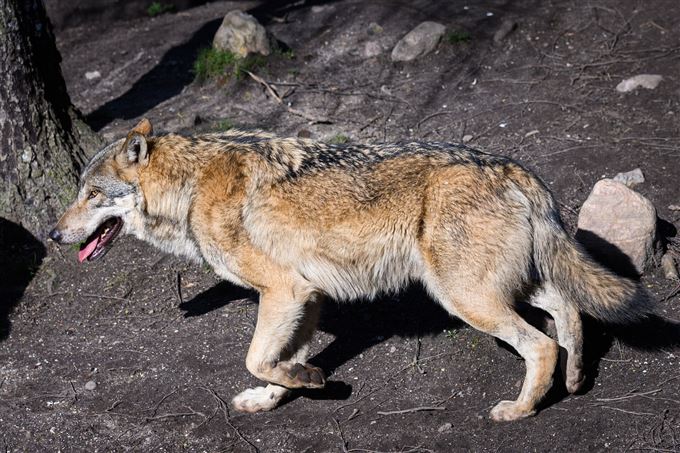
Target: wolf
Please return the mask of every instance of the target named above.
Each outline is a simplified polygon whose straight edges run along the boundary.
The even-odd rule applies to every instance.
[[[651,299],[639,283],[619,277],[594,262],[565,231],[551,193],[538,177],[513,160],[455,144],[411,142],[368,145],[332,145],[300,138],[281,138],[264,132],[235,130],[194,136],[154,135],[150,121],[143,119],[127,135],[100,150],[82,171],[78,194],[49,235],[59,243],[81,243],[80,262],[101,259],[120,232],[134,235],[165,251],[210,265],[221,278],[258,291],[260,300],[256,328],[246,357],[246,368],[266,385],[243,391],[231,400],[235,409],[247,412],[273,410],[295,388],[322,388],[327,381],[322,370],[306,362],[324,297],[342,301],[373,298],[381,293],[398,291],[412,282],[419,282],[450,314],[512,346],[525,360],[526,374],[518,399],[497,402],[489,414],[494,421],[511,421],[533,415],[552,384],[560,346],[567,351],[565,388],[576,393],[584,383],[582,313],[608,323],[627,323],[642,319],[651,309]],[[525,321],[516,310],[516,303],[523,300],[547,312],[555,321],[557,342]]]

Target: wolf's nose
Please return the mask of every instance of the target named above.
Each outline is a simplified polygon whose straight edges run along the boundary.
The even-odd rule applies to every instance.
[[[49,232],[49,238],[58,243],[62,240],[62,235],[60,231],[55,228]]]

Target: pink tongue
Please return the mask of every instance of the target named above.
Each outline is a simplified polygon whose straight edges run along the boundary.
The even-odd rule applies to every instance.
[[[79,262],[81,263],[87,259],[94,251],[99,242],[99,236],[98,236],[90,242],[88,243],[87,243],[85,247],[79,251],[78,256]]]

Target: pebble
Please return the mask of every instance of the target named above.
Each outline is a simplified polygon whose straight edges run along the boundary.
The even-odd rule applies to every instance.
[[[643,174],[640,168],[635,169],[627,172],[619,173],[612,179],[615,181],[620,182],[624,184],[628,187],[632,187],[636,185],[644,183],[645,179]]]
[[[444,25],[435,22],[427,21],[420,24],[408,33],[397,43],[392,52],[391,57],[392,61],[411,61],[419,57],[427,54],[434,50],[444,34],[446,29]]]
[[[494,44],[499,44],[517,27],[517,23],[512,20],[507,19],[502,22],[500,26],[495,33],[493,37]]]
[[[85,78],[88,80],[92,80],[97,79],[101,77],[101,73],[100,72],[95,70],[96,71],[89,71],[85,73]]]
[[[674,259],[671,253],[667,251],[663,256],[661,260],[661,264],[664,275],[666,279],[673,280],[679,280],[680,278]]]
[[[378,56],[382,53],[382,48],[379,43],[374,41],[370,41],[365,43],[363,54],[364,58],[370,58]]]
[[[623,93],[632,91],[639,87],[642,87],[648,89],[655,89],[663,79],[662,75],[646,74],[640,74],[624,80],[619,83],[616,87],[616,90]]]
[[[469,134],[462,136],[462,140],[465,144],[466,143],[470,142],[473,138],[473,136]]]
[[[448,433],[452,432],[452,423],[445,423],[439,427],[438,430],[439,433]]]
[[[84,388],[87,390],[91,391],[96,389],[97,385],[97,383],[93,380],[92,380],[85,383]]]

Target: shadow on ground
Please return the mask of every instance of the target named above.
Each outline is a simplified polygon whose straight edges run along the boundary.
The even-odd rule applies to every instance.
[[[133,84],[131,88],[120,96],[107,102],[88,115],[87,120],[88,124],[96,131],[100,130],[114,119],[133,119],[147,112],[157,105],[178,94],[194,80],[193,64],[200,50],[211,45],[213,37],[220,25],[222,19],[215,19],[205,24],[186,42],[169,50],[163,57],[160,62]]]
[[[1,277],[0,282],[0,341],[7,338],[11,330],[10,316],[39,267],[46,254],[46,250],[42,243],[35,238],[32,234],[21,226],[0,217],[0,273]]]

